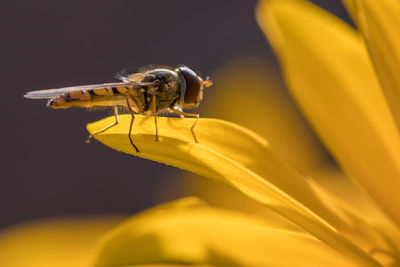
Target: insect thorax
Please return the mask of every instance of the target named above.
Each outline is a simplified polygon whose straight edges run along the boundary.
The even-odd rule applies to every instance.
[[[157,112],[171,107],[179,100],[182,90],[183,83],[182,78],[178,73],[173,70],[165,69],[155,69],[145,73],[146,77],[143,81],[148,82],[160,81],[156,85],[156,90],[155,94],[157,95],[157,104],[156,102]]]

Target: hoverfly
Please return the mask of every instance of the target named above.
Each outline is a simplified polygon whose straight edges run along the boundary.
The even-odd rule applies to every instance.
[[[188,116],[195,117],[196,119],[190,130],[196,143],[198,142],[195,134],[194,129],[199,118],[199,114],[183,112],[183,109],[197,107],[202,99],[204,87],[208,87],[212,85],[212,81],[207,78],[203,79],[192,70],[185,66],[180,66],[174,69],[167,67],[150,69],[146,71],[126,75],[118,74],[115,76],[123,82],[68,87],[56,89],[33,91],[26,93],[23,97],[31,99],[48,99],[47,106],[51,108],[62,109],[73,107],[79,107],[88,108],[102,106],[112,106],[115,118],[115,122],[89,136],[86,142],[89,143],[94,136],[107,130],[119,123],[118,111],[118,107],[124,107],[128,109],[131,115],[131,120],[128,135],[129,140],[136,152],[140,152],[132,140],[131,135],[135,114],[143,114],[153,116],[156,128],[155,139],[158,142],[158,134],[157,117],[160,112],[165,111],[182,116]]]

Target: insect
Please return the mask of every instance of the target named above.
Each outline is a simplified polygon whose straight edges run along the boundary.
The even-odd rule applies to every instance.
[[[118,111],[118,107],[124,107],[128,109],[131,115],[131,119],[128,134],[129,140],[136,152],[140,152],[138,148],[134,143],[131,136],[133,123],[135,118],[135,114],[143,114],[153,116],[156,128],[155,139],[158,142],[158,134],[157,117],[159,113],[165,111],[182,116],[188,116],[195,117],[196,119],[190,130],[196,143],[198,143],[194,130],[199,118],[199,114],[183,112],[183,109],[197,107],[202,99],[204,87],[208,87],[212,85],[212,81],[207,78],[203,79],[192,70],[185,66],[179,66],[175,68],[166,67],[160,68],[155,68],[132,74],[117,74],[116,78],[120,79],[123,82],[68,87],[56,89],[33,91],[26,93],[23,97],[31,99],[48,99],[47,106],[56,109],[64,109],[72,107],[79,107],[88,108],[100,106],[112,106],[115,118],[115,122],[89,136],[86,142],[89,143],[94,136],[107,130],[119,123]]]

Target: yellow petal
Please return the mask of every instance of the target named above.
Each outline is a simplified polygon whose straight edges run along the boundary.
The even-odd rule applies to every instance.
[[[204,179],[204,178],[192,173],[181,173],[184,177],[182,180],[183,185],[182,187],[185,195],[194,195],[199,197],[204,200],[212,206],[227,209],[261,217],[269,221],[269,224],[284,227],[287,229],[299,230],[300,228],[292,222],[281,216],[261,203],[250,198],[238,191],[230,187],[225,186],[224,184],[216,183],[209,179]]]
[[[307,173],[330,159],[325,149],[305,121],[299,110],[282,83],[278,71],[270,66],[263,57],[242,56],[222,66],[220,70],[213,75],[214,84],[213,88],[207,91],[207,97],[201,106],[201,113],[203,117],[216,117],[236,123],[254,131],[266,138],[274,150],[303,172]]]
[[[33,223],[27,223],[4,230],[0,234],[0,266],[10,267],[89,267],[97,253],[95,249],[98,239],[119,222],[121,221],[121,217],[110,217],[80,218],[70,218],[46,220]]]
[[[398,254],[398,250],[397,245],[400,241],[400,235],[399,228],[388,219],[377,206],[372,203],[367,195],[361,189],[350,182],[350,180],[346,179],[342,171],[333,166],[326,166],[315,173],[319,178],[317,182],[310,181],[316,193],[320,196],[321,202],[331,209],[337,216],[343,218],[344,224],[336,226],[339,232],[354,242],[366,251],[373,251],[375,250],[386,251],[393,254]],[[380,261],[384,266],[389,266],[387,263],[393,260],[393,258],[375,253],[374,257]],[[326,188],[321,187],[320,183],[324,184]]]
[[[208,264],[216,266],[291,266],[295,264],[301,266],[357,266],[348,261],[341,255],[318,240],[306,234],[269,227],[268,223],[261,219],[226,210],[218,209],[202,205],[174,208],[172,203],[168,203],[168,207],[161,206],[145,212],[128,220],[115,229],[102,241],[103,245],[95,266],[101,267],[130,265],[152,263],[201,264]],[[178,203],[183,200],[175,201]]]
[[[220,120],[210,119],[201,119],[196,127],[196,133],[199,143],[195,144],[189,130],[193,123],[194,119],[164,118],[159,118],[158,122],[159,128],[160,142],[154,142],[155,128],[153,118],[144,116],[136,116],[134,127],[134,141],[141,151],[137,154],[129,142],[127,135],[130,121],[130,115],[120,116],[120,124],[96,136],[96,139],[116,150],[179,167],[226,184],[240,191],[246,195],[268,206],[345,255],[361,264],[375,266],[376,262],[363,251],[341,236],[327,223],[299,202],[297,200],[310,204],[314,209],[323,209],[309,187],[305,178],[298,173],[286,162],[280,159],[268,146],[267,142],[252,132],[240,126]],[[88,125],[88,130],[92,133],[101,129],[113,122],[114,118],[110,117]],[[296,200],[285,192],[289,192]]]
[[[379,205],[396,223],[400,224],[400,195],[397,190],[400,186],[400,140],[394,123],[375,75],[365,47],[355,31],[351,27],[328,13],[306,1],[298,0],[274,1],[262,1],[258,10],[258,22],[272,42],[277,52],[287,82],[292,93],[318,134],[348,175],[362,185]]]
[[[400,36],[399,32],[400,26],[400,1],[396,0],[343,0],[346,4],[364,39],[368,48],[370,55],[387,100],[389,104],[397,125],[400,130],[400,77],[399,73],[400,67]]]
[[[400,238],[399,229],[393,226],[372,204],[368,197],[365,196],[359,187],[354,186],[349,180],[345,178],[342,172],[336,168],[327,166],[318,170],[314,176],[318,178],[317,183],[313,180],[309,180],[315,193],[320,197],[320,201],[336,216],[336,220],[332,222],[340,234],[346,237],[366,251],[381,250],[396,254],[397,252],[393,244],[400,244]],[[283,227],[287,229],[299,230],[294,224],[275,214],[264,206],[247,198],[238,192],[230,188],[199,177],[192,177],[186,173],[185,178],[190,181],[185,191],[189,194],[195,194],[210,203],[217,206],[240,211],[247,214],[255,214],[268,220],[269,226]],[[389,262],[394,259],[378,253],[373,255],[385,266],[389,266]],[[329,190],[323,188],[318,184],[322,182]]]

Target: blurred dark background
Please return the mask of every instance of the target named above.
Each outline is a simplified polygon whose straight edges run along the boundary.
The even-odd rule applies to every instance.
[[[1,44],[1,106],[3,119],[1,129],[0,228],[24,221],[45,217],[72,214],[133,213],[184,194],[179,186],[180,170],[149,161],[119,153],[97,142],[87,145],[84,141],[88,134],[85,129],[86,124],[111,114],[110,112],[87,112],[81,109],[53,110],[45,108],[45,101],[26,100],[22,96],[26,91],[115,81],[114,74],[124,68],[135,71],[139,67],[150,64],[171,65],[185,64],[211,76],[229,60],[242,55],[254,55],[276,66],[274,57],[254,19],[255,0],[232,1],[228,0],[212,0],[194,1],[180,0],[54,1],[47,0],[29,1],[10,1],[1,2],[0,16]],[[315,1],[339,16],[347,18],[340,1]],[[166,192],[163,198],[154,196],[161,191]],[[204,101],[213,96],[211,91],[205,95]]]

